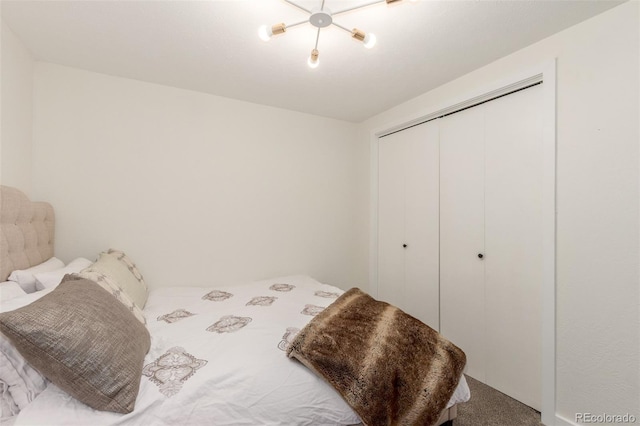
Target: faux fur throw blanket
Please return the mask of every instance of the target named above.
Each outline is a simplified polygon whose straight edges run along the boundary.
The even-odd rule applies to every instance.
[[[423,323],[388,303],[377,301],[357,288],[352,288],[319,314],[299,332],[287,351],[288,356],[296,359],[329,382],[356,412],[366,426],[389,425],[435,425],[455,389],[467,360],[464,352]]]

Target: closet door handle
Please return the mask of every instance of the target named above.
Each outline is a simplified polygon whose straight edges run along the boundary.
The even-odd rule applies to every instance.
[[[402,246],[403,248],[407,248],[409,246],[407,244],[403,244]]]
[[[484,256],[482,253],[480,253],[476,256],[478,256],[478,258],[482,259]]]

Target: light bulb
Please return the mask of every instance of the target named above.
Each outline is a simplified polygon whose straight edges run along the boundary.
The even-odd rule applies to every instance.
[[[266,25],[264,25],[259,28],[258,33],[260,39],[264,41],[269,41],[272,35],[272,32],[270,27]]]
[[[354,28],[352,31],[352,37],[357,40],[362,42],[366,48],[372,48],[376,43],[376,36],[371,33],[365,33],[364,31]]]
[[[309,57],[307,62],[309,67],[312,68],[317,68],[319,64],[319,53],[317,49],[313,49],[310,56]]]
[[[377,40],[375,35],[372,33],[367,33],[363,41],[364,46],[369,49],[375,46]]]

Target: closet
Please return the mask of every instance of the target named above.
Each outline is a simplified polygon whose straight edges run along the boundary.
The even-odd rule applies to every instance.
[[[541,312],[542,248],[542,87],[537,85],[379,139],[378,208],[378,295],[435,328],[467,353],[467,366],[465,373],[536,409],[541,409]]]

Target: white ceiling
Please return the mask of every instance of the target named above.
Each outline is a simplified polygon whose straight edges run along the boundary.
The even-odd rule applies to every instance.
[[[291,23],[303,20],[309,15],[281,0],[174,1],[1,1],[2,18],[32,52],[36,59],[103,73],[167,85],[354,122],[359,122],[519,49],[622,3],[614,0],[425,1],[375,5],[335,17],[335,21],[349,28],[356,27],[376,34],[379,43],[372,49],[366,49],[342,30],[332,26],[322,30],[319,43],[320,67],[311,70],[305,63],[315,41],[315,29],[308,24],[293,28],[265,43],[256,36],[261,24]],[[326,6],[335,11],[371,0],[326,0]],[[319,0],[299,2],[310,9],[321,4]]]

